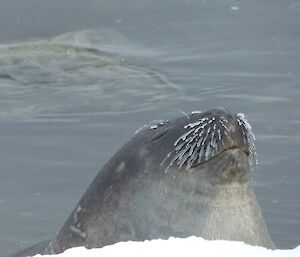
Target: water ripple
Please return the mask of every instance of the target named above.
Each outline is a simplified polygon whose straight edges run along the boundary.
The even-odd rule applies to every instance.
[[[132,112],[155,108],[174,103],[174,99],[181,94],[181,88],[170,82],[167,76],[155,70],[135,64],[123,56],[103,51],[96,48],[81,46],[77,36],[75,45],[61,41],[61,36],[59,40],[48,40],[0,47],[0,117],[11,118],[24,118],[60,116],[67,116],[89,115],[101,113],[111,113]]]

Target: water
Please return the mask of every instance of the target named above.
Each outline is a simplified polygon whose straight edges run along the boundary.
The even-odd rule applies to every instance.
[[[14,0],[0,2],[0,120],[1,133],[0,164],[0,248],[3,255],[54,235],[63,223],[100,168],[134,133],[138,127],[151,120],[166,119],[180,115],[180,111],[206,110],[221,106],[236,112],[245,112],[255,132],[259,164],[254,174],[254,187],[272,236],[278,248],[291,248],[300,244],[300,178],[298,170],[300,163],[300,33],[299,19],[300,7],[299,1],[187,1],[167,0],[162,2],[129,0],[125,1],[63,1],[29,0],[24,2]]]

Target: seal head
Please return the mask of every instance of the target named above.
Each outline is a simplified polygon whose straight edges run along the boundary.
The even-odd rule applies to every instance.
[[[90,248],[96,248],[122,241],[140,241],[160,238],[198,236],[208,239],[239,240],[249,244],[274,248],[273,244],[264,221],[262,213],[251,186],[251,171],[254,167],[256,162],[256,155],[254,143],[254,136],[251,131],[251,127],[243,114],[235,114],[223,109],[216,109],[204,113],[196,112],[168,121],[159,120],[150,122],[137,130],[135,134],[109,161],[100,171],[59,232],[41,252],[44,244],[39,244],[32,253],[40,252],[50,254],[62,252],[70,247],[83,246]]]
[[[244,115],[232,113],[223,109],[217,109],[202,113],[196,112],[178,118],[172,121],[154,121],[145,125],[137,131],[134,137],[120,149],[102,169],[80,201],[75,209],[58,234],[47,247],[46,253],[59,253],[69,248],[82,245],[88,248],[100,247],[118,242],[131,240],[138,241],[160,238],[198,236],[210,239],[238,240],[250,244],[274,248],[257,201],[251,186],[251,170],[256,162],[254,139],[251,128]]]

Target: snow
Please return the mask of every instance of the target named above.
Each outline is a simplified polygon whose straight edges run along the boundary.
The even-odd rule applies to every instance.
[[[167,240],[156,240],[141,242],[123,242],[97,249],[92,249],[88,250],[83,247],[79,247],[66,250],[64,253],[56,255],[49,255],[49,257],[96,257],[148,257],[165,256],[180,257],[184,256],[195,257],[203,256],[208,257],[267,257],[300,257],[300,246],[294,249],[284,250],[272,250],[261,247],[248,245],[242,242],[226,241],[221,240],[213,241],[206,240],[198,237],[191,237],[187,238],[171,238]],[[41,257],[41,255],[36,255],[35,257]]]

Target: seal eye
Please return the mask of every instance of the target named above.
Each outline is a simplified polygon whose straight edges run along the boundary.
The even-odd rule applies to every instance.
[[[251,166],[256,162],[256,153],[254,143],[255,138],[251,130],[250,124],[248,123],[244,114],[233,114],[224,110],[215,110],[198,115],[198,118],[191,121],[189,118],[189,124],[184,124],[184,133],[177,138],[173,145],[174,149],[166,158],[171,158],[169,165],[169,167],[175,164],[181,169],[184,165],[187,170],[213,158],[224,151],[233,148],[240,148],[248,155]]]
[[[167,129],[162,129],[164,130],[160,131],[156,134],[154,136],[151,140],[151,142],[154,142],[158,140],[168,133],[170,129],[169,128],[165,128]]]

